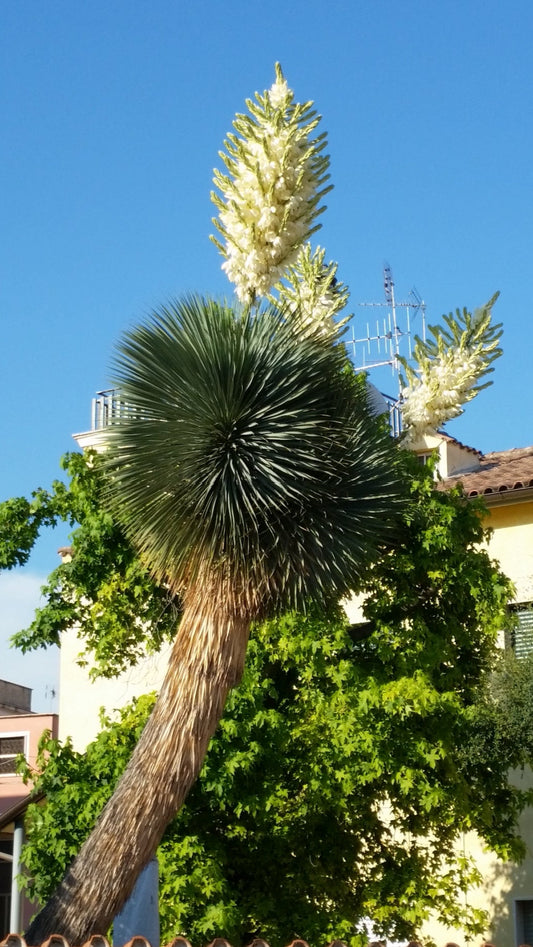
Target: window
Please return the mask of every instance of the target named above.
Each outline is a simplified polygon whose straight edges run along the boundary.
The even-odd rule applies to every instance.
[[[11,840],[0,840],[0,938],[6,937],[10,931],[10,917],[12,874],[12,863],[8,860],[12,853],[13,844]]]
[[[0,735],[0,777],[8,775],[11,776],[16,774],[16,769],[15,764],[16,758],[20,753],[25,754],[26,750],[26,740],[27,734],[21,733],[12,733],[8,734],[4,733]]]
[[[533,899],[519,899],[515,901],[515,926],[516,930],[517,944],[529,944],[533,943]]]
[[[533,652],[533,605],[530,603],[524,603],[510,607],[516,618],[516,626],[511,631],[506,633],[506,647],[512,649],[518,659],[526,657]]]

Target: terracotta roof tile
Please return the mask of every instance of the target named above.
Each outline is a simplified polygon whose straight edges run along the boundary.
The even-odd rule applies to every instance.
[[[23,935],[8,934],[0,943],[0,947],[27,947]],[[60,935],[51,935],[40,947],[69,947],[68,941]],[[94,935],[81,947],[110,947],[108,940],[103,935]],[[123,947],[151,947],[150,943],[143,937],[139,936],[131,939]],[[181,936],[175,938],[166,945],[166,947],[183,947],[183,945],[190,945],[190,941]],[[269,947],[269,942],[260,938],[256,938],[247,947]],[[302,939],[297,938],[286,947],[309,947],[309,943]],[[224,938],[215,938],[208,946],[216,945],[220,947],[224,944],[232,947],[229,941]],[[333,940],[326,947],[347,947],[346,942],[339,940]]]
[[[516,448],[505,451],[487,453],[481,457],[480,466],[474,471],[461,473],[445,479],[442,483],[443,488],[447,489],[461,482],[465,492],[468,497],[499,495],[524,489],[533,488],[533,446],[523,448]]]
[[[439,430],[438,433],[439,438],[449,443],[455,444],[459,447],[473,454],[478,458],[482,458],[483,456],[482,452],[468,445],[463,443],[456,438],[450,435],[443,431]]]
[[[0,947],[26,947],[26,941],[22,935],[12,933],[7,935],[0,943]],[[70,947],[69,943],[66,938],[61,935],[53,934],[42,943],[41,947]],[[96,934],[90,937],[82,947],[110,947],[109,942],[105,936]],[[134,936],[123,947],[151,947],[150,943],[144,936]],[[192,947],[191,942],[183,936],[177,936],[164,947]],[[206,947],[232,947],[231,942],[221,937],[215,937]],[[269,942],[261,938],[254,938],[247,947],[269,947]],[[308,941],[297,938],[286,947],[309,947]],[[347,947],[346,942],[339,940],[333,940],[326,947]]]

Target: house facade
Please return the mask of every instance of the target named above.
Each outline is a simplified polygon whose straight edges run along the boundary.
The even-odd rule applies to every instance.
[[[31,713],[31,689],[17,684],[0,680],[0,938],[11,931],[20,929],[32,912],[31,905],[21,898],[14,878],[18,873],[18,853],[22,839],[23,827],[22,820],[29,789],[16,771],[16,761],[19,754],[23,754],[31,767],[36,761],[39,740],[44,731],[50,731],[53,737],[58,737],[58,719],[56,714]]]
[[[486,525],[492,530],[487,550],[514,584],[515,594],[510,606],[517,612],[517,627],[510,640],[500,642],[502,646],[513,647],[518,658],[533,651],[533,447],[491,452],[484,455],[446,435],[436,433],[425,437],[414,448],[422,461],[434,451],[438,452],[438,471],[443,489],[451,488],[460,483],[468,498],[482,497],[487,508]],[[526,845],[526,857],[520,865],[502,862],[493,854],[486,851],[473,833],[463,838],[462,851],[473,856],[483,879],[481,886],[465,893],[465,898],[474,906],[489,911],[490,927],[485,933],[487,940],[508,947],[533,943],[533,808],[527,808],[520,818],[520,833]],[[464,932],[431,924],[426,932],[438,943],[465,942]],[[514,772],[513,777],[522,788],[529,788],[533,783],[532,772]]]

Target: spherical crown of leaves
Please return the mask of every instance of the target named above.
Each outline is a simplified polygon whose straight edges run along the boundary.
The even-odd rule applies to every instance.
[[[299,330],[274,307],[239,311],[210,299],[191,297],[155,312],[150,320],[125,335],[116,358],[116,378],[125,410],[119,424],[108,429],[106,462],[111,474],[111,502],[157,578],[179,589],[205,572],[223,574],[237,591],[253,585],[262,603],[277,602],[278,606],[300,605],[308,596],[320,599],[352,589],[363,567],[391,527],[390,510],[400,492],[396,448],[386,432],[367,415],[365,390],[346,369],[342,348]]]

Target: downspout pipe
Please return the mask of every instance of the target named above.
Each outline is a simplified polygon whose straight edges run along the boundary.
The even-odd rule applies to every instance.
[[[18,933],[22,932],[22,919],[21,915],[22,901],[21,892],[18,885],[17,880],[20,873],[20,860],[21,852],[24,840],[24,827],[23,816],[20,816],[15,820],[13,838],[12,874],[11,897],[10,920],[10,933]]]

